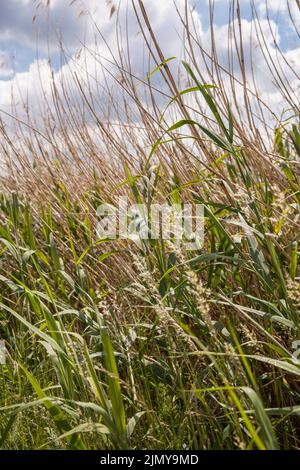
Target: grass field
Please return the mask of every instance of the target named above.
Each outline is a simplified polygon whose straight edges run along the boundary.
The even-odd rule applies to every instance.
[[[144,11],[139,10],[155,59],[148,75],[136,88],[125,64],[119,64],[120,77],[115,80],[125,103],[123,109],[111,99],[109,106],[116,113],[111,125],[103,125],[94,92],[74,74],[72,82],[80,96],[80,103],[72,103],[69,81],[53,85],[54,112],[50,103],[42,125],[22,119],[15,124],[17,139],[13,140],[3,122],[1,128],[1,151],[8,164],[0,196],[0,337],[5,343],[6,363],[0,366],[0,448],[8,449],[300,449],[300,365],[299,342],[300,282],[299,256],[300,198],[300,153],[299,104],[296,96],[281,88],[287,109],[292,109],[292,120],[270,124],[266,118],[259,127],[254,121],[255,104],[272,113],[255,92],[250,93],[246,80],[238,85],[244,102],[234,101],[235,88],[230,89],[217,62],[210,75],[202,77],[191,52],[193,48],[192,33],[186,25],[188,54],[181,68],[187,86],[178,88],[171,61],[163,56]],[[173,238],[145,240],[139,245],[124,239],[111,240],[97,237],[97,207],[104,202],[114,205],[120,195],[126,195],[132,203],[178,205],[200,203],[204,208],[204,244],[200,250],[188,251]],[[156,96],[151,84],[159,75],[167,88],[163,104]],[[86,121],[87,114],[97,130],[97,140],[93,139]],[[120,132],[115,130],[116,115],[126,124]],[[242,44],[237,43],[232,55],[241,52]],[[138,131],[136,121],[144,128]]]

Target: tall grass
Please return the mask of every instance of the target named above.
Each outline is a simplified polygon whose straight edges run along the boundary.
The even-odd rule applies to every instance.
[[[132,2],[154,66],[139,82],[121,52],[114,59],[119,75],[106,69],[106,77],[115,78],[119,95],[116,102],[110,93],[103,116],[113,114],[112,121],[104,124],[96,89],[89,85],[90,70],[86,70],[86,81],[71,77],[82,101],[72,103],[71,82],[52,83],[52,103],[44,102],[47,112],[43,123],[29,117],[16,120],[13,138],[3,121],[1,127],[1,148],[7,163],[0,203],[0,335],[6,345],[6,364],[1,366],[0,446],[6,449],[50,448],[87,449],[299,449],[300,363],[292,346],[300,339],[299,320],[300,298],[299,250],[300,202],[299,180],[300,144],[297,98],[276,78],[288,107],[294,109],[295,120],[269,128],[267,116],[273,113],[254,90],[249,89],[244,62],[240,59],[242,80],[219,63],[213,38],[210,52],[203,48],[192,25],[188,5],[181,19],[185,32],[186,59],[183,64],[187,86],[181,87],[156,38],[142,1]],[[98,239],[96,210],[101,202],[114,204],[119,194],[126,194],[132,202],[177,204],[202,203],[205,209],[205,241],[202,250],[188,252],[172,240],[148,240],[138,247],[129,241]],[[235,40],[229,49],[233,57],[243,57],[243,42]],[[205,73],[196,65],[199,50],[207,67]],[[150,81],[159,74],[164,81],[161,91]],[[239,9],[236,22],[231,20],[237,36],[241,38]],[[243,103],[235,96],[242,87]],[[259,107],[260,124],[254,111]],[[94,124],[101,139],[92,132]],[[193,97],[190,105],[184,99]]]

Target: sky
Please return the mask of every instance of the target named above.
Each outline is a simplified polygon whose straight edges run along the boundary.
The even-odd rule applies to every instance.
[[[0,110],[10,111],[12,90],[18,102],[27,99],[33,104],[43,97],[45,92],[38,86],[38,78],[42,77],[44,85],[51,81],[51,71],[47,60],[50,52],[52,70],[58,78],[66,69],[60,60],[59,47],[59,39],[63,41],[70,64],[80,61],[78,52],[83,42],[92,48],[95,40],[93,21],[108,42],[113,51],[117,48],[115,29],[115,19],[117,15],[114,9],[115,5],[119,6],[120,23],[123,31],[127,20],[128,25],[131,54],[136,74],[144,78],[142,46],[139,30],[131,5],[131,1],[123,0],[119,3],[112,0],[0,0]],[[286,70],[287,79],[294,88],[300,85],[297,77],[300,73],[300,46],[299,37],[292,30],[288,12],[291,12],[296,26],[300,32],[300,13],[297,0],[267,0],[270,23],[286,59],[294,70]],[[149,14],[153,28],[166,57],[174,56],[178,57],[182,54],[181,33],[181,25],[175,10],[173,0],[144,0],[144,4]],[[214,18],[216,38],[220,52],[221,62],[223,57],[225,66],[227,50],[226,37],[230,0],[214,0]],[[188,0],[193,12],[193,17],[197,23],[204,44],[210,44],[210,31],[208,9],[209,0]],[[250,68],[250,56],[251,32],[254,24],[251,0],[240,0],[242,16],[242,28],[244,36],[247,64]],[[268,82],[263,57],[257,53],[255,64],[257,71],[258,84],[268,101],[276,103],[280,100],[278,93]],[[254,0],[255,9],[261,20],[261,24],[268,44],[275,58],[276,54],[268,21],[265,0]],[[104,57],[108,54],[106,47],[98,34],[99,48]],[[185,0],[176,0],[179,10],[183,9]],[[93,63],[87,63],[87,67],[94,67]],[[285,66],[281,58],[281,66]]]

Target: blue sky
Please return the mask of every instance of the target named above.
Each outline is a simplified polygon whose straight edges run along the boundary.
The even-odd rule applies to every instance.
[[[39,57],[44,59],[49,54],[42,41],[46,38],[47,9],[41,6],[37,9],[37,5],[42,3],[35,0],[1,0],[0,5],[0,79],[9,80],[17,72],[22,72],[27,70],[37,57],[37,36],[40,36]],[[69,7],[71,0],[50,0],[52,29],[52,34],[54,27],[60,28],[65,39],[71,50],[76,47],[76,39],[84,29],[85,18],[77,16],[83,8],[79,0]],[[296,36],[290,34],[289,21],[287,10],[288,3],[295,13],[296,0],[269,0],[269,11],[271,19],[277,24],[281,40],[281,47],[285,50],[296,48],[299,44]],[[228,22],[229,0],[215,0],[215,23],[220,27]],[[208,0],[195,0],[191,3],[199,13],[204,29],[209,28],[208,5]],[[253,14],[251,0],[241,0],[241,10],[243,18],[250,20]],[[256,0],[255,5],[261,18],[265,17],[263,5],[265,0]],[[104,11],[109,7],[107,0],[98,0]],[[93,7],[95,2],[91,0],[85,0],[84,5]],[[54,50],[55,39],[52,38],[52,45]],[[160,0],[153,0],[153,2],[160,3]],[[52,51],[54,59],[56,54]],[[59,62],[54,60],[54,64]],[[167,2],[171,0],[163,0]]]
[[[45,84],[49,78],[46,63],[50,47],[53,69],[59,75],[61,65],[57,38],[61,35],[70,59],[75,57],[82,41],[89,45],[93,45],[94,37],[90,17],[86,12],[89,11],[112,48],[116,47],[114,14],[110,20],[111,7],[115,4],[120,5],[121,21],[125,22],[126,4],[129,9],[129,26],[132,58],[138,74],[145,76],[140,68],[143,61],[137,42],[138,27],[131,6],[131,0],[121,0],[120,4],[116,0],[44,0],[0,0],[0,109],[9,109],[11,102],[11,90],[34,101],[39,93],[36,83],[38,72],[38,66],[42,66]],[[268,0],[269,13],[273,30],[277,29],[278,39],[288,61],[292,63],[295,71],[300,72],[300,52],[299,37],[292,33],[288,10],[292,12],[295,24],[300,29],[300,12],[296,0]],[[148,12],[155,32],[167,57],[180,55],[182,48],[180,37],[180,23],[174,9],[173,0],[143,0]],[[226,33],[230,0],[215,0],[215,18],[217,43],[222,57],[226,57],[226,42],[223,37]],[[209,43],[209,23],[208,8],[209,0],[189,0],[191,7],[195,7],[194,16],[199,24],[204,43]],[[252,0],[240,0],[241,10],[244,21],[242,25],[245,35],[245,45],[249,47],[249,38],[253,17]],[[255,62],[259,82],[268,99],[278,101],[278,95],[271,96],[266,77],[264,60],[262,56],[257,55]],[[254,0],[255,8],[262,22],[268,43],[273,48],[266,16],[265,0]],[[179,8],[183,8],[185,0],[176,0]],[[294,83],[295,77],[288,72],[287,79]]]
[[[274,21],[278,27],[281,40],[281,46],[283,50],[295,47],[299,44],[299,38],[296,38],[294,34],[290,34],[289,22],[290,24],[289,16],[287,12],[287,6],[289,5],[296,4],[296,0],[269,0],[267,3],[270,19]],[[249,20],[256,14],[262,19],[266,17],[265,0],[256,0],[253,7],[251,0],[241,0],[241,5],[240,3],[242,17]],[[217,0],[215,3],[215,23],[220,26],[226,24],[228,20],[228,8],[230,1],[228,0]],[[207,11],[202,14],[202,16],[204,25],[209,27]],[[201,13],[201,0],[196,2],[198,6],[198,9]],[[293,14],[297,9],[293,6]]]

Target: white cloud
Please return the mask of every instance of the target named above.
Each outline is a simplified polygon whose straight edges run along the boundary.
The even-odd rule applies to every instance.
[[[38,1],[32,0],[10,0],[1,2],[0,9],[0,41],[15,41],[20,44],[35,48],[38,43],[40,49],[48,50],[49,45],[55,50],[58,46],[58,38],[62,32],[64,42],[70,49],[78,47],[78,39],[82,39],[86,28],[87,18],[83,14],[82,0],[77,0],[72,6],[70,0],[60,0],[58,1],[50,0],[49,7],[47,0]],[[102,20],[99,25],[108,18],[108,11],[105,1],[102,4]],[[92,4],[93,0],[87,0],[88,6]],[[107,10],[105,15],[103,10]]]
[[[12,80],[4,82],[0,80],[0,106],[6,109],[10,106],[11,90],[15,96],[15,101],[19,103],[27,97],[32,102],[37,102],[41,95],[39,83],[40,79],[39,65],[43,76],[42,82],[45,89],[50,89],[51,78],[49,66],[46,61],[35,61],[26,71],[16,74]],[[176,13],[174,9],[172,0],[167,0],[163,2],[144,1],[151,23],[164,52],[167,57],[178,53],[181,48],[181,41],[177,33],[182,29]],[[142,36],[139,32],[139,27],[129,1],[121,4],[118,19],[123,31],[121,45],[125,57],[127,48],[125,26],[127,20],[128,28],[128,40],[131,51],[131,63],[133,71],[141,78],[145,78],[148,69],[145,65],[145,48]],[[86,67],[91,76],[99,80],[101,73],[101,66],[97,65],[93,56],[89,54],[79,53],[79,45],[77,41],[75,51],[71,52],[69,63],[53,74],[55,80],[59,81],[61,77],[70,74],[76,70],[77,74],[84,76]],[[93,18],[104,37],[113,54],[118,55],[118,50],[116,31],[116,13],[110,21],[105,1],[102,9],[91,8]],[[89,50],[109,59],[114,60],[108,48],[97,33],[97,48],[94,40],[95,28],[91,27],[92,20],[87,28],[85,42]],[[70,0],[61,0],[57,2],[51,1],[52,9],[58,16],[58,10],[62,12],[64,6],[69,5]],[[96,1],[88,0],[89,7],[96,6]],[[76,33],[81,34],[83,40],[84,32],[79,26]],[[67,16],[64,12],[65,23],[69,22],[69,16],[70,8]],[[45,70],[48,70],[49,77],[44,77]],[[105,66],[110,68],[109,62],[104,62]],[[127,12],[127,4],[129,5],[128,16],[126,20]],[[183,5],[183,0],[179,0],[179,4]],[[72,22],[74,13],[70,13]],[[14,28],[18,28],[18,24],[13,24]],[[11,0],[15,3],[21,0]],[[62,32],[67,33],[63,27]],[[66,48],[69,52],[68,42]],[[68,29],[72,29],[69,24]],[[8,30],[13,31],[12,27]],[[24,5],[29,8],[28,4]]]
[[[7,79],[12,77],[14,73],[12,66],[12,62],[10,57],[7,51],[0,50],[0,80],[3,79]]]
[[[101,66],[95,62],[93,55],[78,54],[78,39],[85,37],[89,48],[107,58],[112,59],[106,46],[98,35],[98,49],[95,48],[94,37],[95,29],[89,26],[90,18],[87,16],[77,17],[82,10],[82,4],[79,0],[70,7],[70,0],[51,0],[51,11],[52,25],[62,29],[68,47],[71,51],[71,60],[54,73],[46,60],[36,61],[29,66],[28,70],[17,74],[10,80],[0,81],[0,107],[10,113],[12,105],[11,96],[14,96],[14,105],[21,116],[26,116],[26,103],[27,99],[36,119],[46,113],[44,108],[52,99],[52,82],[53,78],[58,88],[63,78],[70,85],[74,71],[83,83],[87,80],[86,71],[90,74],[90,82],[96,94],[98,93],[95,78],[100,84],[100,94],[103,81]],[[286,105],[276,87],[272,82],[272,77],[267,67],[265,58],[260,49],[255,31],[256,22],[243,19],[242,24],[244,50],[246,65],[249,76],[248,85],[253,88],[251,76],[251,59],[253,65],[259,96],[280,113],[280,108]],[[145,0],[144,4],[149,15],[153,29],[166,57],[175,56],[180,57],[182,50],[181,36],[182,26],[177,14],[172,0]],[[119,24],[122,29],[122,38],[121,45],[126,57],[126,13],[128,4],[128,37],[133,73],[143,79],[149,71],[148,64],[145,60],[145,47],[130,2],[123,0],[120,5]],[[17,34],[29,44],[34,42],[31,19],[33,14],[32,2],[24,0],[12,0],[0,6],[7,24],[2,30],[0,18],[0,36],[11,37]],[[284,52],[283,57],[278,56],[267,19],[261,19],[260,27],[271,57],[280,71],[286,76],[285,80],[287,87],[296,88],[298,83],[295,72],[300,74],[300,48]],[[117,18],[117,13],[109,20],[110,9],[106,1],[86,0],[85,4],[89,7],[97,24],[113,52],[117,54],[117,39],[114,26]],[[215,36],[220,62],[226,69],[228,65],[227,58],[228,49],[227,36],[227,25],[215,27]],[[208,51],[210,50],[210,31],[203,32],[199,14],[195,10],[193,14],[203,43]],[[41,9],[37,23],[40,27],[46,24],[46,10]],[[233,70],[236,77],[241,78],[237,55],[233,62]],[[280,37],[276,23],[271,21],[271,26],[279,43]],[[71,84],[74,103],[78,95],[78,88]],[[243,92],[242,87],[237,87],[238,98],[242,100]],[[185,0],[177,0],[178,7],[183,9]],[[18,16],[14,14],[17,2],[21,10]],[[218,4],[228,4],[228,0],[217,0]],[[111,89],[114,81],[107,75]],[[9,77],[9,66],[5,66],[7,77]],[[112,66],[104,61],[105,66],[112,70]],[[288,67],[283,59],[293,67]],[[105,95],[101,99],[105,101]]]

